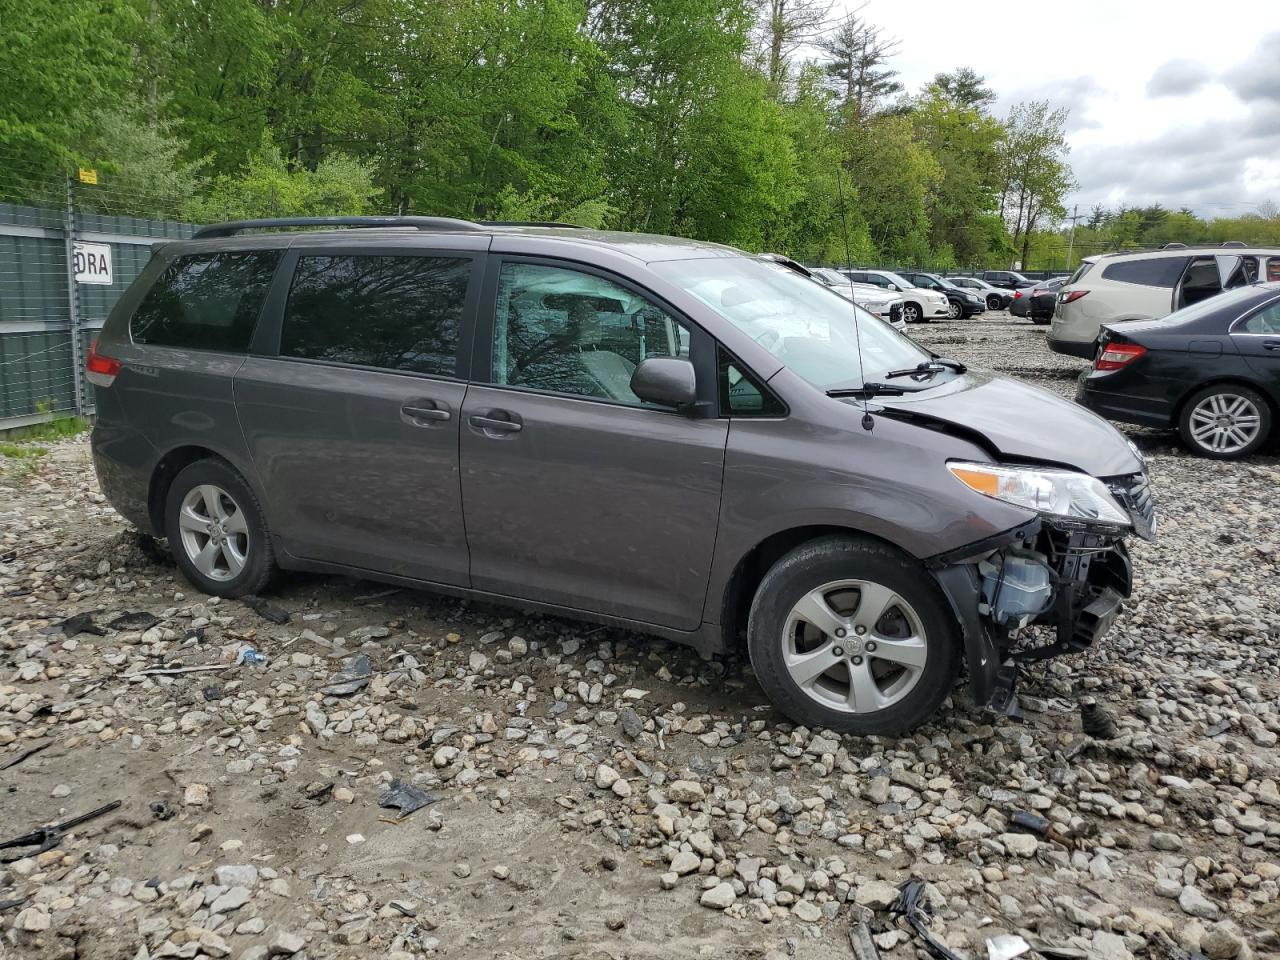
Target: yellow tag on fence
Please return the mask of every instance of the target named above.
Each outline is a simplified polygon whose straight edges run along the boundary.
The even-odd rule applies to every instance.
[[[95,169],[78,168],[78,177],[81,183],[96,185],[98,182],[98,177]]]

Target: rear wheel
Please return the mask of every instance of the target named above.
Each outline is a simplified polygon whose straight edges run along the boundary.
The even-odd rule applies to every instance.
[[[922,318],[921,308],[916,303],[904,303],[902,311],[902,316],[905,323],[914,323],[919,322]]]
[[[1233,384],[1215,384],[1198,391],[1184,404],[1179,423],[1179,431],[1185,446],[1199,455],[1216,459],[1238,459],[1250,455],[1265,443],[1271,428],[1271,411],[1265,399],[1251,388]]]
[[[826,538],[801,546],[777,562],[762,581],[753,603],[748,626],[749,657],[759,682],[779,710],[796,722],[846,733],[892,736],[912,729],[930,717],[949,693],[957,672],[958,629],[939,590],[923,568],[889,546],[862,538]]]
[[[275,569],[269,533],[261,508],[252,492],[237,472],[222,460],[207,459],[188,465],[175,477],[166,497],[165,525],[173,556],[185,577],[201,591],[214,595],[232,597],[258,593],[267,585]]]

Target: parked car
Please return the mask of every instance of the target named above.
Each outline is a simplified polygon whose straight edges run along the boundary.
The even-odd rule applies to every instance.
[[[992,311],[1007,309],[1012,299],[1012,291],[996,287],[981,278],[971,277],[947,277],[948,281],[955,285],[972,291],[984,297],[987,309]]]
[[[949,317],[949,303],[946,297],[940,293],[915,287],[904,278],[890,271],[865,269],[839,271],[855,283],[871,284],[902,294],[904,300],[903,315],[906,322],[911,323]]]
[[[954,320],[967,318],[984,312],[986,305],[985,298],[973,292],[963,289],[932,273],[904,272],[901,276],[916,287],[942,293],[948,299],[948,317]]]
[[[1078,382],[1077,400],[1109,419],[1157,427],[1176,427],[1186,447],[1199,455],[1219,459],[1236,459],[1252,454],[1268,441],[1280,409],[1280,283],[1270,282],[1232,290],[1185,308],[1159,320],[1123,321],[1103,325],[1097,356]]]
[[[1068,278],[1058,277],[1039,283],[1023,297],[1028,301],[1027,316],[1034,323],[1038,325],[1046,325],[1050,323],[1055,310],[1057,299],[1057,294]]]
[[[422,217],[341,217],[252,221],[200,228],[192,239],[163,244],[113,309],[86,362],[98,407],[91,450],[107,500],[140,531],[168,537],[180,573],[201,592],[231,598],[264,591],[277,568],[350,575],[583,618],[723,652],[743,641],[760,684],[783,714],[815,729],[884,734],[915,728],[949,696],[964,663],[977,702],[1009,709],[1019,659],[1085,648],[1105,635],[1131,586],[1126,537],[1150,535],[1153,517],[1144,465],[1131,444],[1106,422],[1057,395],[940,357],[881,323],[857,323],[848,303],[795,272],[722,246],[663,237]],[[1011,631],[1039,622],[1071,642],[1023,654]]]
[[[1023,289],[1034,286],[1035,282],[1014,271],[988,270],[981,273],[981,278],[995,287],[1011,290]]]
[[[1024,319],[1028,319],[1030,314],[1031,294],[1034,287],[1027,287],[1011,291],[1012,298],[1008,309],[1011,315]]]
[[[1227,246],[1168,247],[1162,250],[1106,254],[1086,258],[1060,291],[1047,344],[1057,353],[1092,359],[1101,326],[1123,320],[1158,318],[1231,289],[1263,280],[1280,280],[1280,248],[1251,248],[1238,244]]]
[[[851,282],[838,271],[830,268],[809,268],[813,277],[882,320],[890,323],[896,330],[905,331],[905,321],[903,317],[904,300],[901,296],[874,285]]]

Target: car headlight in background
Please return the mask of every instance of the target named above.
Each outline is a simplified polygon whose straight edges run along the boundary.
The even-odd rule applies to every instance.
[[[1101,481],[1089,475],[1066,470],[963,462],[950,462],[947,467],[957,479],[974,491],[1002,501],[1050,515],[1114,525],[1131,526],[1130,518]]]

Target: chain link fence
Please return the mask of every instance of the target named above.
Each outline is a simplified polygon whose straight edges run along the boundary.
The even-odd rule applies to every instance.
[[[149,259],[153,243],[192,236],[195,226],[178,220],[148,219],[103,212],[101,192],[92,190],[94,173],[87,171],[69,176],[26,170],[20,160],[0,154],[0,200],[29,202],[0,202],[0,433],[62,416],[93,414],[93,392],[83,373],[86,354],[112,307]]]

